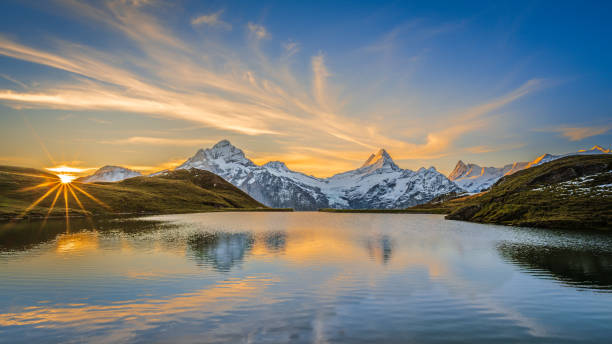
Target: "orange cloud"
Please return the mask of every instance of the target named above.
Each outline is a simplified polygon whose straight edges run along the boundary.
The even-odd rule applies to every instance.
[[[311,80],[300,80],[291,69],[291,54],[286,53],[280,59],[272,58],[259,49],[260,40],[271,36],[260,24],[248,23],[250,58],[241,59],[221,43],[212,43],[208,46],[189,44],[161,23],[161,19],[128,2],[117,1],[91,4],[68,1],[67,9],[92,22],[102,23],[128,38],[143,54],[131,55],[125,51],[111,53],[85,46],[55,41],[53,48],[40,49],[0,36],[0,55],[51,67],[77,76],[77,80],[49,86],[45,85],[18,91],[9,89],[0,90],[0,101],[16,108],[37,108],[87,111],[92,110],[121,111],[196,123],[218,131],[217,139],[232,133],[264,136],[272,140],[293,140],[292,145],[328,150],[332,147],[338,152],[353,152],[360,148],[364,157],[378,148],[386,148],[397,160],[438,158],[449,154],[453,143],[463,135],[488,126],[487,114],[543,87],[543,80],[533,79],[509,93],[467,109],[458,109],[438,123],[417,123],[414,129],[416,137],[424,138],[423,143],[408,139],[404,134],[376,119],[374,114],[358,118],[343,108],[336,85],[330,82],[331,73],[321,52],[310,59]],[[306,172],[328,174],[349,166],[346,161],[335,163],[325,161],[315,154],[303,151],[300,157],[293,157],[293,165],[305,168]],[[186,146],[207,144],[193,140],[158,139],[134,136],[123,143]],[[197,24],[219,23],[221,11],[196,18]],[[211,68],[210,59],[219,60],[225,68]],[[280,160],[292,160],[291,154],[277,154]],[[139,67],[138,72],[131,69],[135,64]],[[288,51],[294,50],[296,46],[290,45]]]
[[[565,127],[557,129],[556,131],[560,132],[562,135],[568,138],[572,141],[579,141],[586,138],[603,134],[607,133],[612,127],[610,126],[600,126],[596,127]]]
[[[112,144],[118,144],[122,145],[127,144],[139,144],[165,146],[186,146],[190,147],[193,146],[197,147],[212,144],[218,141],[214,140],[206,139],[179,139],[167,138],[153,137],[133,136],[128,138],[106,141],[102,141],[99,143]]]

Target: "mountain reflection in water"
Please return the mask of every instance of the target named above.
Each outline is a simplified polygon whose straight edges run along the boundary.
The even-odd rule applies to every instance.
[[[448,221],[437,215],[299,213],[218,213],[154,216],[137,219],[71,219],[69,228],[61,221],[51,221],[43,228],[36,222],[15,224],[0,230],[0,343],[65,342],[84,340],[91,342],[142,342],[211,343],[259,342],[334,343],[440,343],[452,338],[471,343],[514,342],[583,343],[605,343],[612,335],[611,260],[612,238],[604,234],[566,233]]]
[[[548,276],[568,284],[580,287],[612,290],[612,252],[593,249],[584,249],[568,247],[554,247],[523,244],[518,244],[501,244],[498,248],[502,256],[510,261],[515,263],[531,273],[542,276]]]
[[[198,265],[210,265],[218,271],[228,271],[236,264],[241,263],[244,259],[245,253],[251,249],[255,241],[252,233],[229,233],[217,232],[213,233],[203,232],[198,232],[190,235],[187,240],[189,249],[188,255],[194,258]]]

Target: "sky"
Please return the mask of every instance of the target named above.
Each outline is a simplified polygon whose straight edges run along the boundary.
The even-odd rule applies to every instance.
[[[384,147],[400,167],[413,169],[432,166],[447,174],[459,160],[497,167],[515,161],[529,161],[544,153],[560,154],[599,145],[609,148],[612,136],[612,2],[515,1],[511,2],[309,1],[166,1],[162,0],[38,1],[0,1],[0,164],[41,168],[63,165],[84,168],[118,165],[149,172],[175,167],[197,151],[227,138],[257,164],[280,159],[291,169],[322,177],[359,167],[373,152]]]

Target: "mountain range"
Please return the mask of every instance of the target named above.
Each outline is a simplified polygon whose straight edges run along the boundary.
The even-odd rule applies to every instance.
[[[518,171],[562,158],[576,155],[609,154],[610,150],[597,145],[588,150],[581,150],[576,152],[559,155],[544,154],[532,161],[528,162],[516,162],[500,167],[482,167],[476,164],[470,163],[466,164],[460,160],[455,167],[453,171],[449,174],[448,178],[457,184],[461,188],[468,192],[473,193],[480,192],[489,188],[502,177],[506,175],[510,175]]]
[[[226,140],[222,140],[209,149],[200,149],[196,154],[176,169],[200,169],[207,170],[219,175],[267,206],[300,210],[314,210],[322,208],[356,209],[378,208],[382,209],[403,208],[426,202],[440,195],[452,192],[463,191],[447,178],[432,167],[428,169],[422,168],[416,171],[401,168],[396,165],[388,153],[383,149],[370,156],[360,168],[338,174],[328,178],[318,178],[290,170],[283,162],[274,161],[258,166],[245,156],[244,152]]]
[[[351,209],[390,209],[405,208],[424,203],[444,194],[468,192],[475,193],[489,188],[502,177],[530,167],[535,166],[567,156],[611,153],[597,145],[591,149],[560,155],[545,154],[530,162],[516,162],[500,167],[481,167],[475,164],[459,161],[447,178],[433,167],[419,169],[415,171],[400,168],[383,148],[370,155],[361,167],[326,178],[319,178],[291,170],[282,161],[272,161],[259,166],[246,157],[243,151],[233,145],[227,140],[221,140],[211,148],[201,149],[174,170],[204,170],[217,174],[258,201],[267,206],[277,208],[292,208],[298,210],[314,210],[324,208]],[[105,166],[92,175],[81,179],[82,182],[110,182],[140,176],[139,172],[116,166]],[[157,176],[163,175],[171,171],[160,171],[150,176]]]
[[[486,192],[470,195],[460,195],[443,200],[417,206],[420,211],[447,213],[447,219],[487,223],[492,223],[524,227],[562,228],[580,230],[612,230],[612,154],[574,154],[555,159],[517,172],[503,177]]]

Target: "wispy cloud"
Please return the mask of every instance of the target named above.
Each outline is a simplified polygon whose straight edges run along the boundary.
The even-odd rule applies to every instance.
[[[57,120],[61,121],[65,121],[69,119],[71,119],[77,117],[73,114],[65,114],[63,115],[62,115],[58,117],[57,116]]]
[[[28,86],[22,82],[11,77],[5,74],[0,74],[0,78],[1,77],[27,90]]]
[[[612,126],[598,126],[594,127],[566,127],[558,128],[555,132],[560,132],[563,136],[568,138],[572,141],[579,141],[589,137],[600,135],[606,133],[612,129]]]
[[[299,52],[300,47],[298,43],[292,40],[290,40],[282,44],[285,51],[285,53],[286,57],[290,57],[294,55],[298,52]]]
[[[254,34],[257,39],[263,39],[269,37],[269,34],[267,30],[263,26],[250,22],[249,22],[247,26],[249,30],[252,34]]]
[[[491,120],[487,115],[500,108],[534,92],[535,92],[546,86],[545,80],[541,79],[532,79],[515,89],[502,96],[472,107],[451,115],[444,118],[445,125],[441,125],[442,129],[428,133],[426,137],[426,142],[420,145],[410,144],[405,145],[405,156],[400,159],[430,159],[442,157],[448,155],[453,144],[457,139],[463,135],[486,128]]]
[[[91,117],[87,119],[89,119],[89,121],[99,124],[110,124],[113,122],[106,120],[103,119],[92,117]]]
[[[202,25],[200,24],[205,24],[212,27],[217,27],[223,29],[230,30],[232,29],[232,25],[220,19],[220,17],[223,12],[221,9],[220,11],[213,13],[205,15],[201,15],[191,20],[191,24],[195,26]]]
[[[127,144],[143,144],[147,145],[168,146],[187,146],[200,147],[211,144],[216,142],[216,140],[202,139],[178,139],[168,138],[152,137],[134,136],[128,138],[112,140],[108,140],[100,141],[100,143],[107,144],[118,144],[122,145]]]
[[[429,122],[414,126],[415,136],[410,138],[371,117],[355,117],[343,107],[344,100],[340,98],[334,74],[328,66],[324,52],[320,52],[308,59],[310,74],[305,76],[293,70],[290,57],[298,51],[299,44],[287,40],[280,56],[270,56],[261,49],[262,39],[272,37],[265,27],[251,22],[247,24],[247,55],[240,55],[221,42],[204,41],[197,44],[185,41],[163,24],[163,20],[138,6],[122,1],[86,3],[66,0],[69,9],[85,20],[103,24],[117,32],[135,48],[117,51],[102,51],[89,46],[52,40],[49,48],[37,48],[0,35],[0,55],[54,68],[71,74],[73,78],[51,84],[45,83],[25,89],[0,89],[0,101],[16,108],[36,108],[86,111],[97,110],[119,111],[188,122],[216,130],[217,139],[230,133],[249,135],[264,135],[274,140],[290,139],[290,145],[348,152],[385,147],[398,159],[423,159],[447,155],[454,142],[463,135],[486,127],[491,121],[486,115],[545,86],[544,80],[534,79],[508,93],[462,110],[458,109],[434,125]],[[216,141],[143,137],[136,136],[125,139],[121,143],[184,146],[202,145]],[[192,25],[220,25],[222,11],[193,18]],[[300,162],[304,166],[321,161],[316,152],[303,150]],[[330,163],[324,163],[327,170],[334,168]]]
[[[517,143],[519,144],[497,145],[483,145],[473,146],[465,148],[466,151],[470,153],[477,154],[495,152],[511,150],[522,148],[527,144],[523,143]]]
[[[579,141],[591,137],[604,134],[612,130],[612,125],[588,126],[561,126],[533,129],[533,131],[542,132],[549,132],[558,133],[562,136],[567,138],[571,141]]]
[[[330,75],[325,65],[324,61],[324,57],[322,53],[320,53],[312,58],[313,80],[313,93],[316,99],[320,105],[326,108],[328,107],[327,92],[327,79]]]

